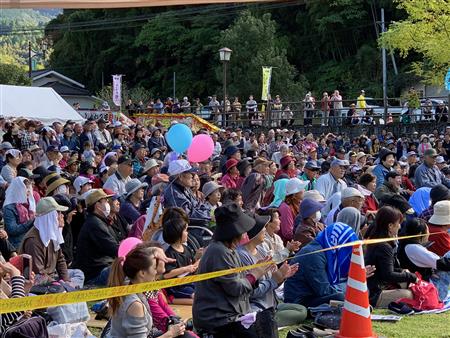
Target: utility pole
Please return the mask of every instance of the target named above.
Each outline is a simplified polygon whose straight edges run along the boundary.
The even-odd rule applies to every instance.
[[[28,46],[28,67],[29,77],[31,80],[32,76],[32,54],[31,41],[29,41]]]
[[[176,72],[173,72],[173,100],[175,99],[176,95]]]
[[[388,104],[387,95],[387,65],[386,54],[386,50],[383,46],[382,51],[382,64],[383,86],[383,98],[384,114],[384,118],[385,124],[387,121]],[[385,25],[384,8],[381,8],[381,30],[383,34],[385,31]]]

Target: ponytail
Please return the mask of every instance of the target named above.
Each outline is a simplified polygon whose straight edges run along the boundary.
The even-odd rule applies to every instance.
[[[108,287],[113,287],[120,286],[124,285],[125,278],[125,274],[123,270],[123,264],[126,258],[122,257],[118,257],[113,261],[108,279]],[[111,315],[115,314],[123,301],[122,297],[116,297],[108,299]]]
[[[152,261],[154,257],[154,252],[155,248],[139,245],[138,245],[127,254],[126,257],[118,257],[113,261],[108,280],[108,287],[116,287],[125,285],[125,279],[127,278],[131,280],[135,278],[139,271],[143,270],[147,270],[152,267]],[[116,314],[123,301],[123,297],[113,297],[108,300],[110,311],[112,315]],[[154,266],[155,270],[158,267]]]

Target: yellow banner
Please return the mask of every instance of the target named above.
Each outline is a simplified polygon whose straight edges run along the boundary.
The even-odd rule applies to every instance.
[[[135,115],[136,122],[143,125],[147,127],[151,125],[155,126],[157,122],[167,129],[170,128],[172,122],[175,121],[188,125],[194,132],[198,132],[199,129],[205,128],[212,132],[218,132],[220,129],[216,126],[200,117],[193,114],[184,113],[174,114],[169,113],[159,114],[139,114]]]
[[[274,264],[274,262],[265,262],[252,265],[231,269],[223,270],[202,274],[145,283],[122,286],[117,287],[103,288],[65,293],[51,294],[36,296],[29,296],[20,298],[0,299],[0,314],[5,313],[31,310],[82,302],[95,301],[137,293],[141,293],[145,291],[157,290],[189,283],[192,283],[250,270],[265,265]],[[337,249],[347,247],[371,244],[386,242],[405,239],[425,236],[425,234],[401,237],[361,240],[311,252],[301,255],[304,256]],[[300,255],[288,257],[287,261]]]
[[[271,77],[272,71],[272,67],[262,67],[262,99],[263,101],[267,101],[268,100],[268,96],[270,92]]]

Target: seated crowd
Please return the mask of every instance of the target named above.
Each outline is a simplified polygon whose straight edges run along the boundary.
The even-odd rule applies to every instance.
[[[298,324],[305,320],[308,308],[344,299],[352,251],[351,247],[322,251],[328,248],[362,239],[394,238],[402,235],[415,236],[405,240],[384,242],[364,247],[369,300],[373,307],[385,308],[393,301],[414,296],[407,286],[418,281],[418,273],[436,286],[441,300],[446,298],[450,279],[450,171],[447,165],[450,153],[450,132],[398,138],[384,131],[378,136],[361,136],[351,141],[346,135],[306,135],[290,130],[273,130],[256,135],[250,130],[221,130],[215,134],[201,128],[197,133],[211,134],[214,144],[214,156],[200,163],[190,163],[183,154],[172,152],[164,137],[167,130],[161,126],[126,125],[118,122],[88,120],[82,125],[69,121],[44,127],[40,122],[22,119],[15,121],[1,120],[3,142],[0,146],[2,224],[0,228],[0,277],[2,298],[24,297],[35,293],[36,288],[59,283],[67,292],[87,287],[120,286],[206,273],[264,262],[268,264],[251,270],[175,287],[110,299],[107,304],[110,321],[103,334],[108,337],[278,337],[278,327]],[[38,314],[26,311],[0,315],[0,333],[11,327],[18,321]],[[192,305],[193,322],[183,322],[176,316],[170,304]],[[127,252],[119,254],[120,243],[129,237],[136,237],[141,241]],[[14,263],[31,255],[31,272]]]

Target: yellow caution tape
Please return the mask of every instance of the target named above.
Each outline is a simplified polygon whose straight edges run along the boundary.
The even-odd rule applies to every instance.
[[[38,296],[29,296],[20,298],[0,299],[0,314],[5,313],[39,309],[75,303],[101,300],[121,296],[172,287],[189,283],[192,283],[246,271],[275,263],[270,261],[241,267],[194,275],[183,277],[144,283],[113,287],[53,294],[42,295]],[[364,244],[373,244],[392,241],[425,236],[425,234],[417,235],[389,238],[360,240],[328,248],[314,251],[302,255],[308,255],[346,247],[363,245]],[[290,256],[288,260],[297,256]]]

